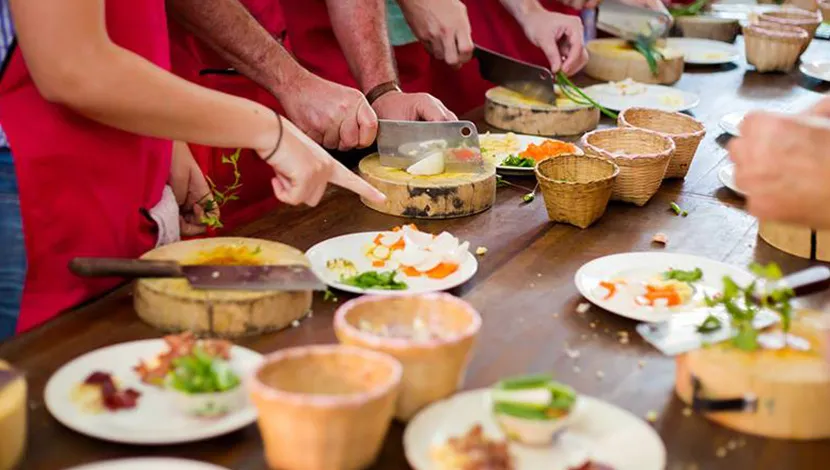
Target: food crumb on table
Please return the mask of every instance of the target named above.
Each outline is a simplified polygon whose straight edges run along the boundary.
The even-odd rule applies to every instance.
[[[596,375],[599,380],[602,380],[605,376],[604,372],[600,370],[596,372]]]
[[[692,409],[688,407],[685,407],[682,412],[683,414],[683,416],[688,417],[692,415]]]
[[[291,322],[291,326],[296,328],[297,327],[300,325],[300,321],[299,320],[295,320]]]
[[[576,359],[580,357],[580,351],[574,349],[570,349],[566,344],[565,351],[565,352],[568,357],[572,359]]]
[[[557,312],[556,312],[552,314],[553,318],[557,318],[559,317],[559,313]]]
[[[654,410],[651,410],[646,413],[646,420],[651,423],[652,423],[656,422],[659,416],[658,412]]]
[[[580,373],[581,370],[579,366],[574,366],[573,368],[573,372],[576,373]]]
[[[488,248],[487,248],[483,246],[480,246],[476,248],[475,253],[476,255],[481,256],[485,255],[488,251]]]
[[[591,304],[587,302],[585,302],[579,304],[576,309],[577,313],[583,314],[587,312],[590,308]]]
[[[655,234],[652,238],[652,242],[655,243],[659,244],[664,245],[664,246],[668,244],[668,236],[664,233],[660,232]]]
[[[646,362],[645,360],[641,360],[639,361],[638,362],[638,367],[641,369],[645,366]]]
[[[719,447],[716,451],[716,456],[719,458],[724,458],[727,454],[727,449],[723,447]]]
[[[728,451],[729,450],[735,450],[737,447],[737,441],[733,440],[729,440],[727,444]]]

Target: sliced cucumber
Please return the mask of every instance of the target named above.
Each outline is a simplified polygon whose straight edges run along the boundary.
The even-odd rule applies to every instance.
[[[552,381],[553,377],[547,374],[539,374],[537,375],[531,375],[506,379],[499,382],[495,385],[495,388],[503,390],[518,390],[536,388],[542,387]]]
[[[497,414],[503,414],[524,419],[549,421],[557,418],[551,418],[548,414],[548,407],[522,403],[508,402],[495,402],[493,406],[493,412]]]

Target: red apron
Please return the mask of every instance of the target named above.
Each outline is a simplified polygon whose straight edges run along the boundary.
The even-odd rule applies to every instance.
[[[46,321],[63,311],[116,286],[120,280],[90,280],[74,276],[67,269],[68,262],[75,256],[137,257],[156,245],[156,227],[139,212],[154,206],[160,199],[169,171],[172,147],[170,141],[137,136],[93,122],[59,105],[44,101],[33,82],[19,49],[14,54],[0,84],[0,121],[13,149],[20,194],[20,201],[28,261],[28,268],[17,331],[25,331]],[[163,68],[169,68],[169,47],[164,0],[147,0],[131,2],[113,0],[106,2],[106,18],[108,33],[113,42],[140,55]]]
[[[175,22],[170,20],[170,31],[173,71],[187,80],[218,91],[250,99],[280,112],[281,108],[273,96],[254,82],[241,75],[199,74],[204,70],[224,70],[231,66],[206,45]],[[241,187],[238,194],[238,200],[228,202],[222,209],[221,217],[226,230],[248,223],[277,206],[278,201],[273,195],[271,180],[274,176],[273,169],[252,151],[245,148],[239,161]],[[191,149],[203,172],[222,190],[233,183],[234,177],[232,166],[222,163],[221,157],[232,153],[237,149],[221,149],[192,144]],[[273,37],[281,37],[285,29],[282,12],[278,0],[242,0],[243,4]]]

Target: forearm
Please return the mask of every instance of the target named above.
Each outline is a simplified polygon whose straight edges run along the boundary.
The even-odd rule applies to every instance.
[[[237,70],[278,97],[283,93],[290,92],[291,84],[296,83],[299,78],[310,73],[300,66],[295,60],[269,32],[263,28],[238,0],[167,0],[167,6],[170,16],[206,43]]]
[[[525,20],[530,16],[546,10],[539,2],[538,0],[499,0],[502,4],[520,24],[524,25]]]
[[[397,79],[392,51],[388,37],[385,4],[384,0],[326,0],[330,18],[334,32],[345,55],[351,70],[363,92],[367,92],[379,84]]]

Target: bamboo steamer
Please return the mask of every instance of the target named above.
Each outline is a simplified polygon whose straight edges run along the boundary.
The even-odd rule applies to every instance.
[[[525,98],[516,93],[501,87],[496,87],[487,91],[485,95],[485,121],[494,127],[519,133],[546,136],[561,136],[578,135],[597,128],[600,117],[600,110],[591,106],[585,106],[572,103],[555,105]]]
[[[603,158],[585,155],[565,155],[543,160],[536,165],[535,173],[545,204],[548,215],[551,221],[559,223],[567,223],[583,229],[588,227],[604,215],[613,191],[615,181],[621,169],[613,162]]]
[[[642,83],[671,85],[677,82],[682,76],[684,69],[684,56],[678,51],[667,49],[662,49],[664,60],[658,60],[657,74],[652,73],[644,56],[629,46],[626,40],[611,38],[608,39],[598,39],[590,41],[587,47],[590,57],[585,70],[586,74],[595,79],[607,81],[621,81],[629,78]]]
[[[826,331],[821,331],[808,324],[807,318],[794,321],[791,333],[809,341],[813,349],[809,352],[790,349],[743,352],[728,344],[719,344],[677,356],[676,365],[675,389],[679,397],[696,411],[703,413],[705,417],[726,427],[747,433],[771,438],[805,440],[830,438],[830,420],[826,419],[830,411],[830,373],[824,357]]]
[[[403,170],[381,166],[379,155],[373,154],[364,158],[359,164],[360,173],[365,180],[385,194],[388,199],[380,205],[365,199],[361,200],[366,206],[383,213],[398,216],[427,219],[442,219],[473,215],[489,209],[495,203],[496,189],[496,174],[494,165],[485,164],[483,171],[476,173],[446,173],[430,176],[414,176]]]
[[[820,261],[830,262],[830,230],[814,230],[806,227],[776,222],[760,221],[758,231],[759,237],[772,246],[793,256]]]
[[[810,42],[814,37],[818,28],[822,22],[822,17],[820,13],[816,11],[810,11],[799,8],[792,7],[788,7],[781,10],[765,12],[760,14],[760,20],[772,22],[785,25],[799,27],[808,33]]]
[[[10,470],[16,467],[25,450],[27,437],[27,385],[23,376],[10,377],[8,373],[12,370],[10,365],[4,361],[0,359],[0,384],[4,385],[0,390],[0,432],[2,436],[0,440],[0,470]]]
[[[134,305],[140,318],[151,325],[164,331],[191,331],[199,335],[233,337],[262,333],[282,329],[307,314],[311,309],[312,295],[310,291],[294,292],[260,291],[200,290],[191,288],[185,279],[141,279],[135,284]],[[212,238],[186,241],[160,247],[145,254],[141,259],[162,260],[175,260],[183,264],[206,263],[204,255],[215,250],[229,247],[259,251],[255,258],[258,264],[295,265],[310,265],[302,252],[292,247],[271,241],[243,238]]]
[[[731,43],[734,42],[740,30],[740,24],[738,20],[725,18],[720,18],[711,16],[699,15],[697,16],[685,16],[676,18],[676,23],[681,32],[684,37],[709,39]]]

